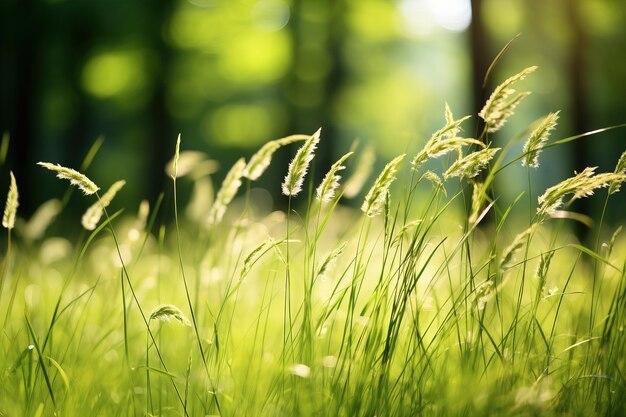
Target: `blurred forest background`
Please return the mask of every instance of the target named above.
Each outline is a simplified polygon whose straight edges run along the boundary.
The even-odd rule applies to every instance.
[[[523,88],[534,92],[519,108],[511,124],[497,135],[501,144],[520,133],[529,123],[551,111],[561,110],[560,125],[551,138],[561,138],[588,130],[626,122],[626,2],[620,0],[110,0],[0,0],[0,130],[11,133],[8,167],[16,173],[21,196],[21,215],[27,215],[46,199],[61,196],[63,185],[34,164],[42,159],[78,168],[89,148],[101,134],[106,139],[88,175],[104,188],[121,177],[129,182],[120,197],[134,208],[142,197],[152,199],[169,184],[162,168],[173,153],[177,134],[182,133],[184,149],[202,150],[223,166],[215,178],[217,183],[237,157],[250,155],[265,141],[294,133],[311,133],[323,126],[318,162],[321,172],[357,138],[376,146],[379,165],[402,151],[413,155],[443,122],[444,103],[448,101],[456,117],[477,113],[495,85],[527,66],[538,65],[540,69],[525,81]],[[611,172],[624,147],[626,131],[619,129],[545,152],[538,181],[538,191],[589,165]],[[262,182],[280,202],[279,185],[291,154],[282,151]],[[485,71],[500,49],[518,33],[522,33],[494,69],[486,89],[481,87]],[[527,181],[524,169],[511,169],[505,181]],[[475,135],[476,117],[464,129],[467,136]],[[502,193],[517,193],[520,187],[501,187]],[[8,186],[8,170],[2,170],[0,181]]]

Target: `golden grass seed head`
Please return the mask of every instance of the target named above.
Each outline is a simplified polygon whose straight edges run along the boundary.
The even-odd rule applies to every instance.
[[[531,236],[539,225],[535,223],[528,228],[522,232],[517,235],[513,240],[511,244],[504,250],[499,264],[500,269],[507,269],[511,267],[514,259],[515,254],[521,249]]]
[[[404,154],[398,156],[388,163],[381,172],[372,187],[367,194],[361,207],[361,210],[369,217],[374,217],[382,213],[391,183],[395,180],[395,175],[398,170],[401,163],[405,156]]]
[[[288,172],[282,184],[282,191],[284,195],[290,196],[294,196],[302,191],[302,185],[310,163],[314,156],[314,152],[320,139],[321,127],[310,137],[306,141],[298,151],[292,160],[289,166]]]
[[[595,189],[608,187],[617,182],[623,182],[626,178],[626,174],[614,173],[607,173],[595,174],[596,167],[586,167],[583,171],[547,189],[542,195],[538,197],[538,205],[537,214],[542,217],[551,215],[561,206],[566,195],[572,194],[570,202],[577,199],[593,195]]]
[[[279,139],[273,140],[265,144],[253,155],[245,168],[243,176],[253,181],[258,179],[265,171],[270,164],[273,155],[279,148],[292,143],[308,139],[310,136],[306,135],[296,134]]]
[[[487,148],[471,153],[463,158],[456,160],[443,175],[445,180],[452,177],[469,178],[475,178],[480,172],[480,171],[486,167],[495,155],[501,148]]]
[[[527,92],[517,93],[511,86],[523,79],[537,69],[536,65],[524,69],[521,72],[510,77],[498,86],[496,88],[491,95],[478,115],[484,120],[487,125],[487,131],[491,133],[498,131],[506,122],[522,99],[531,94]]]
[[[180,152],[181,134],[179,134],[177,138],[177,139],[174,158],[173,163],[173,171],[171,176],[175,181],[178,175],[178,164],[180,156]]]
[[[192,326],[190,321],[179,308],[174,305],[170,304],[163,304],[158,306],[154,309],[150,315],[149,319],[153,320],[169,322],[169,321],[174,320],[185,326]]]
[[[427,142],[424,147],[413,159],[411,163],[413,170],[417,170],[421,164],[425,162],[430,158],[436,158],[445,154],[453,150],[459,150],[462,145],[473,143],[485,146],[481,142],[474,139],[458,138],[458,134],[461,129],[460,125],[472,116],[466,116],[458,120],[454,120],[453,115],[447,103],[446,102],[444,114],[447,125],[435,132]]]
[[[471,204],[471,213],[468,220],[470,224],[476,223],[479,214],[483,204],[485,193],[485,188],[484,183],[478,182],[474,182],[473,186]]]
[[[17,187],[15,177],[12,171],[10,171],[10,184],[4,211],[2,222],[3,227],[9,229],[13,229],[15,225],[15,221],[17,210],[19,204],[18,200],[19,196]]]
[[[333,164],[316,190],[316,196],[319,201],[324,202],[330,202],[335,196],[336,191],[339,187],[339,182],[342,176],[336,175],[338,171],[345,169],[345,166],[342,165],[354,152],[348,152]]]
[[[94,230],[104,213],[104,209],[109,206],[109,205],[119,190],[126,184],[126,180],[120,180],[112,184],[110,188],[104,193],[100,199],[90,206],[82,216],[81,221],[82,226],[87,230]]]
[[[240,158],[228,172],[217,194],[214,202],[209,212],[208,221],[210,225],[218,224],[222,219],[226,211],[227,206],[235,196],[242,183],[241,179],[246,165],[245,158]]]
[[[532,131],[523,147],[524,156],[522,160],[522,165],[535,168],[539,166],[538,158],[544,144],[548,139],[551,131],[555,129],[559,117],[559,113],[558,111],[554,113],[550,113],[539,121],[536,128]]]
[[[58,164],[54,164],[46,162],[38,162],[37,164],[45,168],[57,172],[57,178],[69,180],[71,185],[78,186],[81,191],[86,195],[90,195],[96,193],[100,188],[86,176],[83,174],[73,169],[62,166]]]
[[[614,172],[616,174],[626,174],[626,151],[624,151],[620,157],[616,165]],[[620,191],[622,181],[615,180],[610,184],[608,193],[610,195]]]
[[[318,270],[318,276],[325,276],[332,268],[338,259],[342,254],[347,246],[347,242],[344,242],[339,246],[329,253],[326,257],[322,262]]]

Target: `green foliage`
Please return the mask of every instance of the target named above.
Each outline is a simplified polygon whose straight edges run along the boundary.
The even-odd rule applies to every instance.
[[[206,176],[178,176],[182,157],[178,140],[172,165],[174,217],[162,220],[160,199],[153,206],[149,219],[145,202],[138,213],[108,214],[107,207],[118,203],[109,192],[95,203],[106,219],[84,240],[46,234],[47,224],[14,230],[18,243],[3,259],[0,287],[0,350],[0,415],[93,415],[426,416],[536,416],[623,415],[626,410],[626,337],[622,329],[626,315],[626,240],[600,220],[593,228],[598,242],[584,246],[569,233],[568,222],[583,215],[571,212],[563,197],[589,198],[595,189],[607,187],[606,202],[624,181],[623,156],[613,173],[597,174],[592,167],[549,188],[538,201],[522,188],[514,201],[492,197],[490,185],[505,168],[524,159],[528,152],[502,164],[508,145],[492,149],[489,128],[476,138],[466,138],[446,148],[447,161],[434,145],[455,140],[464,118],[455,122],[447,107],[444,128],[433,135],[412,166],[402,166],[404,154],[394,157],[373,181],[360,210],[341,205],[344,186],[336,175],[351,152],[332,165],[319,195],[333,195],[323,205],[313,197],[314,184],[303,182],[321,133],[310,136],[294,157],[284,184],[273,184],[277,190],[285,187],[290,200],[305,200],[299,190],[309,189],[308,204],[291,212],[271,212],[256,201],[252,190],[240,188],[246,174],[257,179],[282,141],[262,147],[252,170],[241,158],[228,173],[214,202],[195,198],[193,204],[205,208],[204,216],[179,216],[177,182],[204,182]],[[83,173],[54,165],[44,165],[89,191],[98,189]],[[547,143],[543,135],[531,152],[588,136],[584,134]],[[445,166],[424,172],[422,165],[435,158]],[[524,215],[513,214],[512,208],[523,201],[529,206]],[[355,169],[371,170],[371,155]],[[52,214],[40,217],[50,223],[58,212]],[[185,326],[162,325],[171,319]]]

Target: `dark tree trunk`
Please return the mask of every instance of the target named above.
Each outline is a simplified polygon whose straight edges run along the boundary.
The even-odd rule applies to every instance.
[[[16,2],[17,6],[16,21],[20,23],[16,25],[17,31],[14,37],[17,46],[15,50],[15,99],[14,106],[15,122],[11,136],[11,149],[14,156],[13,170],[20,187],[25,190],[36,190],[34,182],[29,174],[35,161],[31,146],[36,141],[36,104],[37,100],[38,64],[40,33],[39,10],[35,0],[21,0]],[[33,209],[32,192],[22,192],[20,196],[20,210],[22,214],[30,214]]]
[[[477,120],[477,136],[481,133],[484,127],[484,123],[482,119],[477,116],[486,101],[487,95],[486,89],[483,85],[483,81],[490,64],[489,50],[488,46],[489,44],[481,14],[482,0],[472,0],[471,4],[472,12],[472,21],[470,27],[470,43],[471,55],[472,77],[472,90],[473,104],[472,111]]]
[[[569,49],[567,69],[569,90],[571,95],[572,122],[573,134],[578,134],[591,130],[588,117],[589,113],[585,82],[586,78],[587,46],[587,41],[584,27],[577,2],[572,0],[565,0],[567,16],[571,30],[571,41]],[[574,170],[581,172],[591,162],[585,157],[588,151],[586,141],[580,140],[573,143],[574,148],[573,163]],[[591,205],[588,199],[581,199],[574,205],[574,210],[587,214],[591,214]],[[580,223],[576,223],[575,231],[579,239],[585,239],[590,231]]]
[[[171,0],[165,0],[158,2],[151,29],[152,40],[158,59],[154,74],[155,84],[147,119],[148,127],[145,131],[149,132],[145,149],[150,149],[147,153],[147,173],[141,180],[150,182],[147,184],[148,196],[151,201],[155,200],[159,193],[168,188],[169,181],[164,174],[164,167],[168,159],[174,153],[176,137],[173,131],[170,117],[166,104],[166,92],[169,67],[172,52],[169,46],[164,40],[163,31],[172,13],[174,5]]]

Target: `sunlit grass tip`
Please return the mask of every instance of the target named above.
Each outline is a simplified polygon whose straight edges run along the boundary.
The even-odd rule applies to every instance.
[[[58,164],[54,164],[46,162],[38,162],[37,164],[45,168],[57,172],[57,178],[69,180],[71,184],[76,186],[86,195],[90,195],[96,193],[100,188],[86,176],[83,174],[73,169],[62,166]]]
[[[522,232],[515,236],[511,244],[503,251],[501,259],[499,265],[500,269],[506,269],[510,268],[513,264],[514,258],[517,252],[523,247],[525,243],[532,234],[537,228],[539,224],[535,223],[528,228]]]
[[[395,175],[398,171],[399,167],[405,156],[404,154],[398,156],[388,163],[381,172],[372,187],[367,194],[363,203],[360,209],[369,217],[374,217],[382,213],[384,206],[385,200],[392,182],[395,180]]]
[[[469,178],[474,178],[488,165],[491,160],[500,149],[501,148],[487,148],[471,153],[463,158],[456,160],[443,175],[445,180],[452,177]]]
[[[5,207],[2,223],[3,227],[9,229],[13,229],[15,225],[15,220],[18,206],[19,206],[18,198],[19,198],[17,186],[16,182],[15,177],[12,171],[10,173],[10,184],[6,202]]]
[[[216,196],[216,198],[209,212],[208,221],[209,225],[214,225],[220,223],[226,211],[227,206],[235,196],[242,183],[241,179],[246,165],[245,158],[240,158],[232,167],[227,174]]]
[[[416,170],[425,162],[431,158],[437,158],[446,154],[451,151],[455,150],[460,152],[461,147],[466,145],[475,144],[481,146],[485,145],[477,139],[458,137],[461,128],[461,124],[472,116],[466,116],[458,120],[454,120],[453,115],[447,103],[444,111],[446,123],[444,127],[435,132],[427,142],[424,147],[413,159],[411,163],[412,169]]]
[[[149,319],[153,320],[169,322],[169,321],[174,320],[186,326],[192,326],[190,321],[179,308],[174,305],[170,304],[163,304],[158,306],[154,309],[150,315]]]
[[[354,152],[348,152],[333,164],[316,190],[316,198],[322,202],[330,202],[335,196],[336,191],[339,187],[339,181],[341,178],[337,173],[337,172],[346,168],[342,165]]]
[[[523,148],[524,156],[522,160],[522,165],[535,168],[539,167],[538,157],[542,149],[543,144],[548,140],[551,131],[555,129],[559,117],[559,113],[558,111],[554,113],[550,113],[539,121],[536,127],[529,136]]]
[[[583,171],[547,189],[542,195],[538,197],[538,205],[537,213],[540,217],[551,216],[557,209],[563,205],[563,201],[565,196],[572,194],[571,201],[584,197],[591,196],[595,189],[607,187],[622,182],[626,179],[626,175],[622,173],[607,173],[595,174],[596,167],[586,167]]]
[[[108,207],[111,202],[119,190],[126,184],[126,180],[120,180],[112,184],[110,188],[101,196],[99,200],[90,206],[82,216],[81,221],[82,226],[87,230],[93,230],[95,229],[103,214],[106,207]]]
[[[251,251],[244,260],[240,275],[243,279],[250,271],[253,265],[258,259],[258,254],[269,245],[271,244],[270,240],[265,240]]]
[[[616,165],[614,172],[616,174],[626,174],[626,151],[624,151],[620,157]],[[619,180],[615,180],[610,183],[608,194],[610,195],[620,191],[621,183],[624,182]]]
[[[485,193],[485,188],[484,183],[480,182],[474,182],[472,191],[471,208],[471,212],[468,221],[471,224],[475,224],[477,220],[482,207]]]
[[[516,94],[516,90],[512,86],[517,82],[522,80],[537,69],[537,66],[531,66],[512,76],[496,87],[480,112],[479,115],[485,122],[487,126],[487,131],[491,133],[498,131],[506,122],[513,113],[517,105],[531,92],[521,92]]]
[[[333,267],[337,260],[342,254],[347,246],[347,242],[344,242],[328,254],[319,267],[317,276],[325,276]]]
[[[310,163],[314,156],[314,152],[320,139],[321,127],[308,139],[297,152],[289,166],[288,172],[282,184],[282,191],[284,195],[291,196],[297,195],[302,189],[302,185]]]
[[[261,147],[250,159],[244,171],[243,176],[253,181],[258,179],[265,171],[270,164],[273,154],[280,148],[291,143],[308,139],[310,136],[306,135],[296,134],[268,142]]]
[[[173,168],[172,177],[175,181],[176,180],[178,173],[178,164],[180,156],[180,152],[181,134],[179,134],[177,138],[177,139],[174,158],[173,163]]]

